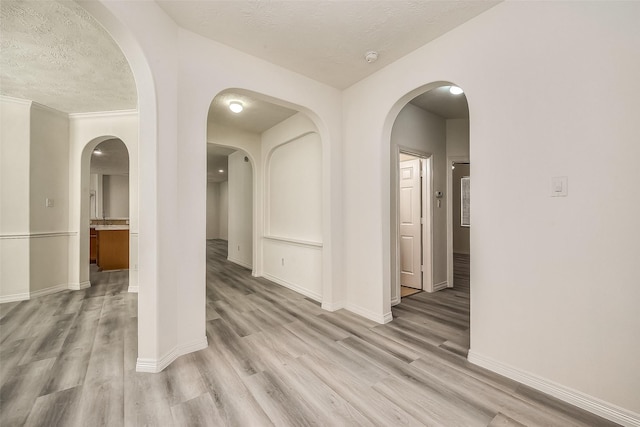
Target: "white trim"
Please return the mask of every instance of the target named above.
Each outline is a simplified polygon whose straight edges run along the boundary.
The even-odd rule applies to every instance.
[[[326,302],[322,301],[321,308],[324,310],[332,312],[342,309],[346,306],[344,301],[335,302],[337,303]]]
[[[276,277],[266,273],[262,275],[269,280],[292,290],[312,299],[318,302],[322,302],[322,295],[318,293],[309,290],[298,285]]]
[[[90,281],[83,281],[85,282],[75,283],[70,283],[68,287],[69,290],[82,290],[90,287],[91,285]]]
[[[69,116],[69,114],[60,110],[38,103],[34,101],[33,100],[31,104],[32,108],[37,108],[50,113],[60,116],[64,117],[66,120]]]
[[[97,112],[75,113],[71,113],[68,115],[70,119],[75,119],[98,118],[109,118],[127,116],[138,116],[138,109],[128,109],[126,110],[121,110],[109,111]]]
[[[8,295],[0,296],[0,304],[3,303],[22,301],[29,300],[30,296],[28,292],[24,292],[26,293],[20,293]]]
[[[153,373],[157,373],[163,370],[180,356],[207,348],[208,344],[207,338],[205,335],[203,338],[175,347],[159,359],[142,358],[138,358],[136,364],[136,372]]]
[[[138,293],[139,291],[139,286],[129,286],[128,288],[128,292],[131,293]]]
[[[249,264],[245,262],[231,257],[227,257],[227,260],[233,263],[237,264],[250,270],[252,270],[253,267]]]
[[[391,299],[391,306],[393,306],[397,305],[401,303],[401,298],[400,296],[396,296]]]
[[[61,237],[66,237],[75,236],[79,233],[68,231],[62,232],[46,232],[34,233],[28,232],[30,233],[16,234],[4,234],[0,235],[0,240],[13,239],[23,239],[38,238]]]
[[[444,289],[448,287],[448,283],[447,281],[443,281],[433,286],[433,288],[432,292],[435,292]]]
[[[30,299],[44,296],[62,291],[70,290],[69,289],[69,285],[67,284],[61,284],[40,290],[34,291],[29,293],[30,297]]]
[[[353,304],[346,304],[345,309],[363,317],[378,323],[383,324],[389,323],[393,318],[392,313],[388,312],[381,315],[370,310]]]
[[[25,106],[30,106],[32,103],[32,101],[26,99],[13,97],[4,95],[0,95],[0,101],[18,104]]]
[[[273,236],[269,235],[270,236],[263,236],[264,239],[274,241],[288,243],[301,246],[321,248],[323,247],[323,242],[308,241],[282,237]]]
[[[470,350],[468,354],[468,361],[474,364],[519,382],[597,415],[624,426],[640,426],[640,414],[625,409],[579,391],[554,382],[550,380],[495,360],[489,357],[481,355]]]

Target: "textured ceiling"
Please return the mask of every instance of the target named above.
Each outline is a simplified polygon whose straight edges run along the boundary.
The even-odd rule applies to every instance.
[[[0,73],[0,94],[31,100],[67,113],[90,112],[135,109],[137,104],[136,86],[128,64],[120,49],[106,31],[83,9],[73,2],[1,0],[0,5],[0,34],[1,38]]]
[[[209,125],[223,125],[249,132],[259,134],[297,113],[297,111],[265,101],[259,100],[249,96],[236,93],[232,91],[226,91],[217,95],[212,102],[208,115],[208,121]],[[240,113],[234,113],[229,110],[228,104],[232,101],[239,101],[244,105],[244,110]]]
[[[347,87],[490,8],[500,2],[483,0],[459,1],[392,0],[378,1],[254,1],[240,0],[226,1],[158,0],[156,1],[181,27],[302,74],[340,89]],[[379,51],[379,60],[369,65],[363,55],[370,50]]]
[[[446,119],[460,119],[469,117],[469,113],[467,100],[465,94],[454,95],[449,92],[450,86],[441,86],[416,97],[410,103],[416,106]]]
[[[94,174],[111,175],[129,175],[129,160],[128,151],[124,143],[118,139],[111,139],[101,142],[96,148],[103,154],[92,153],[90,164],[90,173]]]

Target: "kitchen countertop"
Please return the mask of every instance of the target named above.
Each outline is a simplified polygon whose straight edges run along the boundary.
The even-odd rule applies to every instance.
[[[117,230],[129,230],[129,225],[91,225],[90,228],[94,228],[96,231]]]

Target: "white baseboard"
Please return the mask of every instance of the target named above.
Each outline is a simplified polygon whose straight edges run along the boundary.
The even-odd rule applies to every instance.
[[[448,282],[446,281],[433,285],[433,292],[435,292],[444,289],[448,287]]]
[[[175,347],[165,355],[159,359],[141,358],[137,358],[136,369],[137,372],[150,373],[156,373],[160,372],[179,357],[186,354],[207,348],[208,344],[206,336],[201,339]]]
[[[26,293],[20,293],[1,296],[0,297],[0,303],[14,302],[28,300],[30,299],[30,296],[28,292],[24,292]]]
[[[90,287],[91,285],[90,281],[83,281],[85,282],[75,283],[70,283],[68,289],[71,290],[80,290],[85,289]]]
[[[335,303],[327,302],[323,301],[321,307],[323,309],[332,312],[342,309],[346,306],[345,305],[344,301],[340,301]]]
[[[345,309],[373,321],[381,324],[385,324],[390,322],[393,319],[391,311],[383,314],[376,313],[372,311],[354,304],[346,304]]]
[[[472,363],[509,378],[583,409],[597,415],[624,426],[632,426],[636,427],[640,426],[640,414],[635,413],[581,392],[536,375],[511,366],[482,355],[476,353],[470,350],[468,354],[468,361]]]
[[[36,291],[30,292],[30,298],[35,298],[67,290],[69,290],[69,285],[67,284],[60,284],[51,287]]]
[[[128,288],[128,292],[131,293],[138,293],[139,291],[139,287],[137,286],[129,286]]]
[[[314,300],[320,302],[322,301],[322,295],[315,292],[309,290],[298,285],[276,277],[266,273],[262,276],[269,280],[301,294]]]
[[[399,296],[397,296],[391,299],[391,306],[394,306],[400,304],[401,300],[401,297]]]
[[[252,270],[252,265],[243,261],[230,257],[228,257],[227,260],[234,263],[246,268],[250,270]]]

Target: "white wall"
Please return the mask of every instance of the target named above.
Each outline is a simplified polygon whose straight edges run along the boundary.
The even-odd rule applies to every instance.
[[[29,216],[29,189],[30,179],[29,172],[30,150],[30,119],[31,102],[4,97],[0,97],[0,257],[0,302],[25,299],[29,297],[29,261],[30,257],[29,250],[30,233]]]
[[[390,240],[394,248],[391,252],[391,265],[396,265],[397,219],[397,181],[398,147],[408,148],[423,154],[431,156],[432,178],[432,185],[433,191],[441,191],[445,194],[439,208],[435,198],[432,194],[433,218],[432,226],[433,244],[433,286],[441,285],[447,281],[447,247],[446,228],[447,224],[446,199],[448,195],[446,189],[446,122],[443,118],[408,103],[400,112],[394,123],[391,134],[390,169],[395,176],[388,178],[395,183],[391,186],[391,221],[390,226],[391,236]],[[391,288],[396,289],[396,274],[391,274]]]
[[[219,215],[219,238],[224,240],[228,240],[229,236],[229,190],[228,181],[223,181],[225,182],[220,182],[219,187],[218,209]]]
[[[118,138],[125,144],[129,157],[128,194],[128,214],[122,217],[129,217],[129,291],[137,292],[139,288],[138,274],[139,268],[138,252],[139,226],[139,189],[138,185],[139,169],[138,144],[138,113],[134,111],[70,114],[69,123],[70,128],[69,179],[69,229],[72,234],[69,247],[69,280],[71,289],[79,289],[89,286],[89,227],[91,216],[89,205],[89,192],[91,188],[90,159],[93,149],[101,142],[108,139]],[[110,214],[103,208],[106,217]],[[100,209],[97,216],[102,217]]]
[[[31,234],[38,233],[38,238],[31,239],[30,248],[30,291],[35,292],[53,288],[59,290],[68,288],[68,256],[69,234],[68,229],[69,207],[69,125],[68,116],[64,113],[33,103],[31,110],[30,160],[29,164],[30,174],[30,206],[29,213]],[[48,198],[53,205],[48,208],[44,201]]]
[[[207,182],[207,214],[206,231],[207,239],[220,239],[220,210],[219,212],[220,183],[216,182]]]
[[[322,146],[315,125],[303,114],[299,113],[262,133],[262,150],[265,167],[264,189],[266,222],[263,243],[263,275],[271,280],[295,290],[318,301],[323,300],[322,277]]]
[[[472,238],[474,290],[472,297],[472,359],[513,376],[527,373],[541,380],[536,387],[551,385],[601,399],[605,404],[640,412],[636,396],[640,381],[629,369],[640,357],[640,344],[633,339],[640,327],[635,305],[640,297],[635,272],[630,267],[640,256],[638,229],[628,229],[640,215],[635,183],[640,182],[640,169],[634,167],[640,148],[635,142],[639,133],[640,66],[636,60],[640,36],[637,24],[640,5],[630,2],[504,2],[342,92],[178,28],[154,2],[104,2],[82,2],[115,37],[131,62],[139,90],[141,150],[149,161],[141,163],[141,275],[149,288],[140,294],[138,369],[158,370],[179,355],[206,346],[204,323],[206,198],[206,151],[202,139],[206,132],[206,113],[215,94],[228,87],[243,88],[289,102],[310,114],[320,133],[323,150],[323,308],[351,305],[370,318],[388,321],[390,280],[389,139],[393,121],[403,105],[428,84],[446,78],[465,88],[471,108],[474,201]],[[550,176],[569,175],[570,197],[549,199]],[[527,158],[526,165],[505,160]],[[513,230],[525,230],[515,240]]]
[[[268,162],[267,201],[268,210],[267,215],[268,220],[267,229],[268,235],[299,240],[318,242],[322,241],[321,202],[321,144],[317,133],[309,133],[286,143],[274,149]]]
[[[119,219],[128,218],[129,216],[129,177],[122,175],[103,175],[103,192],[104,200],[105,218]]]
[[[629,228],[640,216],[640,199],[635,185],[640,181],[640,169],[634,166],[640,155],[640,90],[638,53],[640,4],[620,2],[504,2],[344,91],[344,165],[362,164],[360,168],[345,168],[345,246],[349,299],[376,313],[388,311],[390,246],[389,236],[389,137],[395,117],[406,101],[444,77],[464,88],[470,107],[470,154],[473,173],[471,335],[470,360],[620,421],[627,415],[638,420],[640,375],[632,369],[640,358],[640,341],[633,339],[640,329],[637,306],[640,290],[634,266],[640,256],[640,228]],[[553,176],[569,176],[569,197],[551,198],[550,181]]]
[[[251,163],[248,161],[248,157],[242,151],[237,151],[228,156],[228,259],[231,261],[251,269],[253,265],[253,187],[254,183]]]
[[[22,300],[68,288],[68,249],[70,234],[68,230],[68,172],[69,132],[67,115],[36,103],[3,97],[1,102],[2,154],[2,207],[0,223],[0,301]],[[50,199],[51,206],[46,206],[45,200]]]

